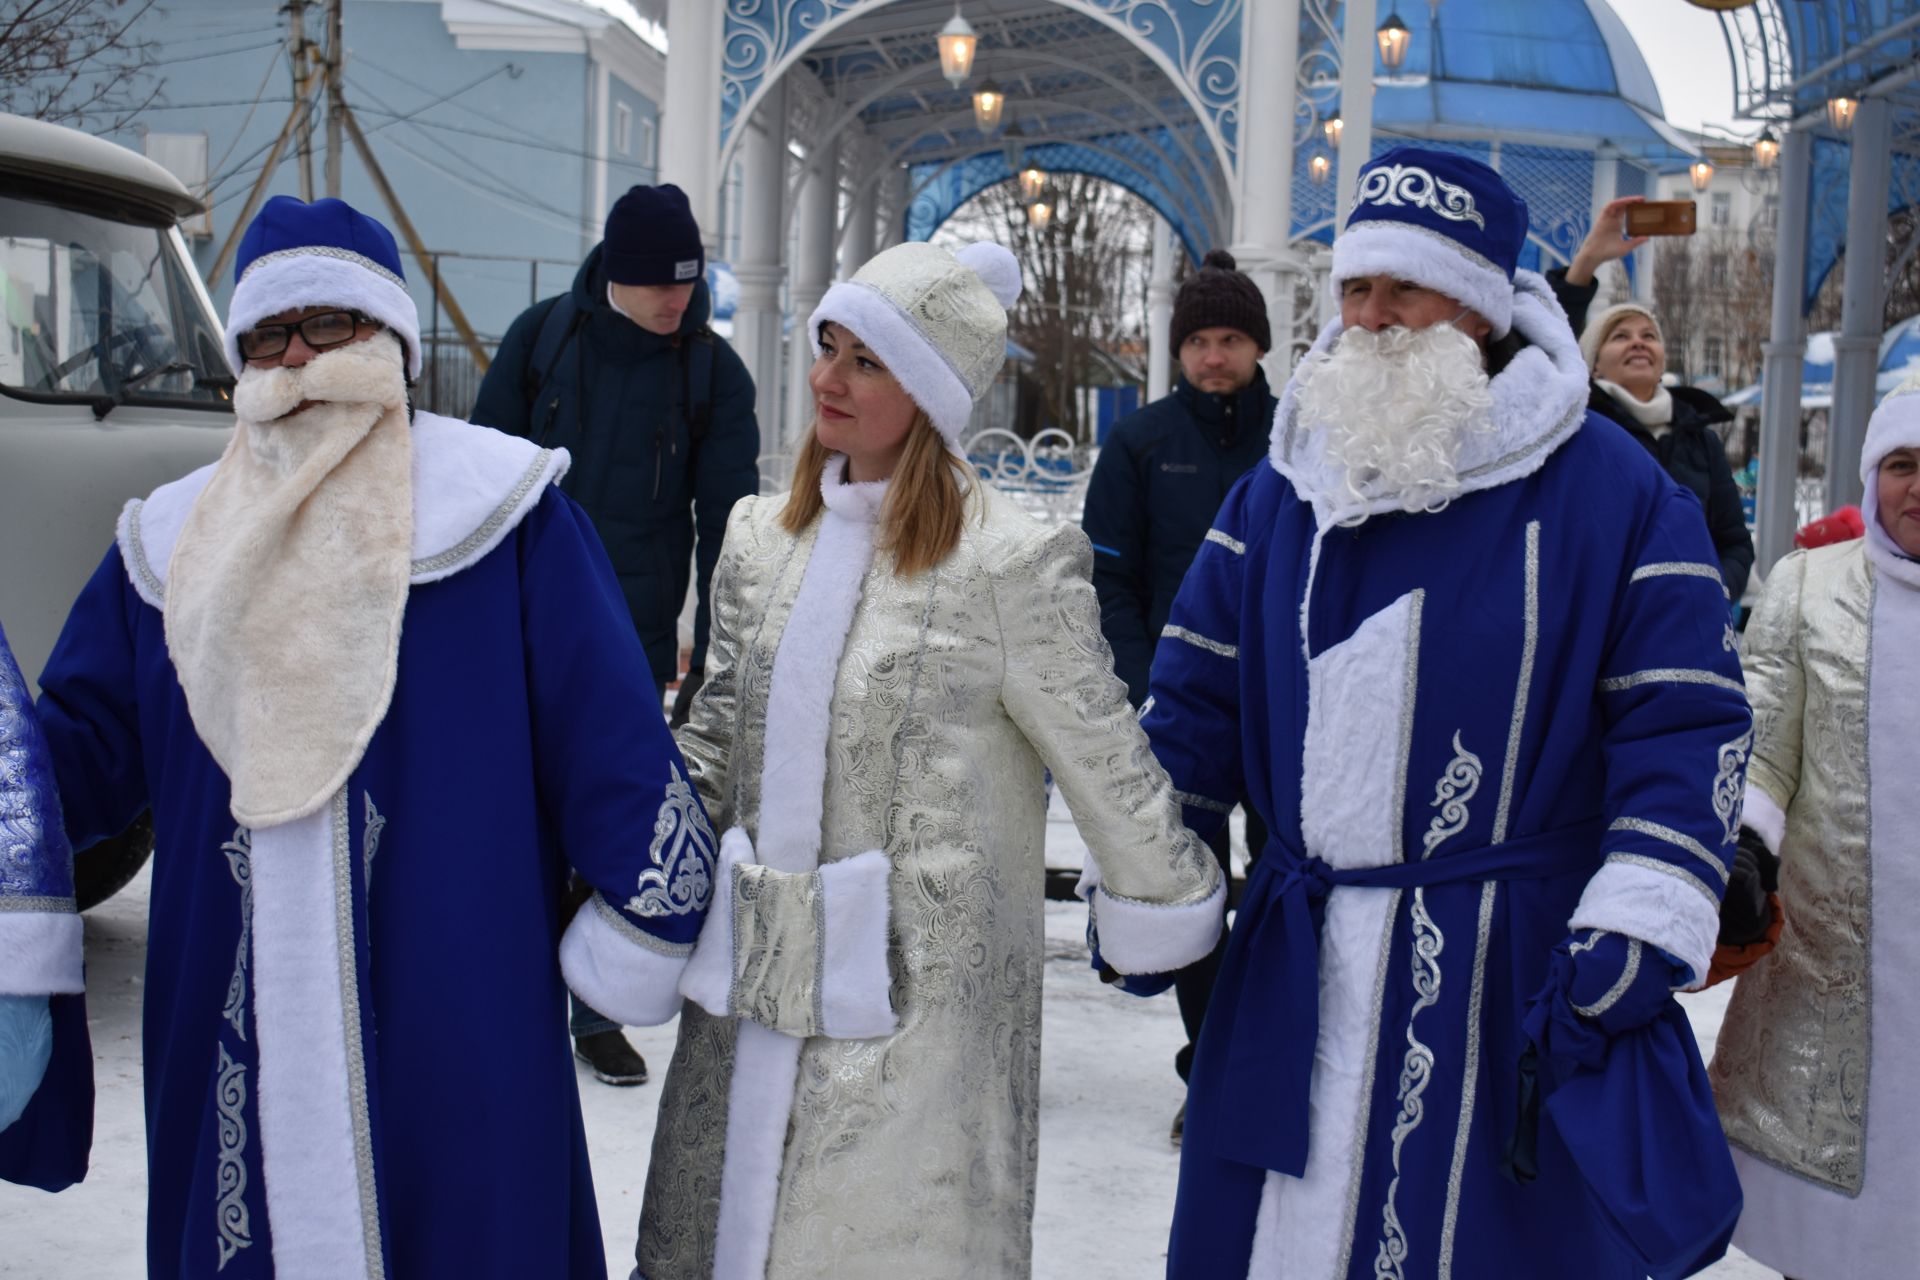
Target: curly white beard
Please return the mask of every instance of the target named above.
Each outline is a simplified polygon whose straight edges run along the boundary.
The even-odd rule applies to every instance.
[[[404,409],[406,404],[405,355],[398,338],[385,332],[364,341],[325,350],[300,367],[245,367],[237,378],[233,401],[237,418],[246,425],[247,446],[258,461],[282,478],[290,476],[337,430],[359,434],[378,413],[352,412],[349,406],[376,406],[382,409]],[[296,407],[310,401],[312,406],[296,414]]]
[[[1468,439],[1492,431],[1490,382],[1479,345],[1452,324],[1435,324],[1419,330],[1396,327],[1377,332],[1348,328],[1328,352],[1308,358],[1299,371],[1295,402],[1301,426],[1322,436],[1324,458],[1342,470],[1346,493],[1358,504],[1390,499],[1407,512],[1438,512],[1462,491],[1456,464]]]

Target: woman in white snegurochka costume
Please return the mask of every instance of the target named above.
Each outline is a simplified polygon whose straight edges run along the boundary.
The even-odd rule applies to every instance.
[[[1756,728],[1742,823],[1780,858],[1779,889],[1785,920],[1777,946],[1739,979],[1710,1070],[1746,1202],[1733,1243],[1762,1262],[1800,1280],[1912,1275],[1920,1255],[1920,1114],[1907,1097],[1920,1040],[1920,939],[1911,921],[1920,893],[1920,848],[1912,808],[1920,758],[1920,384],[1911,380],[1873,413],[1862,452],[1864,538],[1789,555],[1777,564],[1744,638],[1743,666]]]
[[[1000,368],[1020,267],[1004,247],[904,244],[885,251],[827,294],[809,322],[816,418],[799,452],[791,494],[741,501],[733,511],[715,581],[707,681],[678,740],[694,783],[724,836],[714,908],[682,985],[688,999],[663,1096],[639,1232],[636,1275],[648,1280],[1027,1276],[1037,1153],[1046,770],[1051,768],[1105,880],[1092,894],[1104,960],[1125,973],[1167,972],[1205,956],[1218,935],[1225,890],[1209,852],[1181,825],[1178,800],[1135,721],[1100,629],[1088,541],[1076,526],[1043,527],[975,477],[956,450],[973,408]]]

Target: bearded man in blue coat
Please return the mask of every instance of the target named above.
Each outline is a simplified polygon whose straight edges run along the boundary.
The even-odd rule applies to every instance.
[[[340,201],[271,200],[242,239],[227,329],[238,425],[223,459],[126,506],[115,545],[84,590],[42,675],[41,712],[68,830],[76,848],[119,830],[150,804],[156,832],[143,1025],[149,1163],[148,1272],[156,1278],[605,1277],[605,1266],[565,1025],[564,983],[631,1023],[662,1023],[678,1010],[677,980],[709,902],[714,839],[659,713],[656,689],[608,562],[585,516],[557,487],[569,457],[481,427],[409,410],[408,387],[421,368],[418,322],[391,233]],[[561,910],[569,865],[597,891],[568,925]],[[34,1101],[65,1086],[50,1076]]]
[[[1605,1280],[1686,1274],[1722,1252],[1740,1201],[1698,1057],[1671,993],[1706,978],[1735,839],[1751,728],[1716,558],[1695,501],[1623,434],[1587,414],[1586,366],[1544,281],[1515,267],[1527,231],[1526,207],[1489,168],[1457,155],[1399,147],[1365,169],[1331,271],[1341,309],[1282,394],[1267,458],[1227,498],[1179,594],[1156,656],[1145,723],[1199,833],[1247,795],[1273,834],[1247,885],[1193,1067],[1168,1274],[1196,1280],[1520,1275]]]

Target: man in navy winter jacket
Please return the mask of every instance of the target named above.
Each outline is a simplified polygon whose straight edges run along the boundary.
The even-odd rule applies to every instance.
[[[1265,456],[1276,401],[1258,362],[1272,346],[1265,299],[1228,253],[1215,249],[1176,296],[1169,337],[1182,373],[1171,392],[1115,424],[1093,470],[1082,523],[1095,551],[1094,583],[1101,607],[1102,629],[1114,654],[1115,668],[1136,708],[1147,698],[1149,670],[1175,596],[1229,489]],[[1176,1055],[1176,1069],[1184,1081],[1225,943],[1224,936],[1212,956],[1180,972],[1174,983],[1189,1041]],[[1224,871],[1230,872],[1228,827],[1223,825],[1210,844]],[[1265,830],[1248,810],[1248,849],[1257,858]],[[1172,1139],[1181,1140],[1183,1113],[1175,1118]]]

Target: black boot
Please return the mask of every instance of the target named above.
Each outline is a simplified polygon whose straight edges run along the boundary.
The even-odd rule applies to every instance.
[[[575,1038],[575,1056],[590,1067],[595,1078],[606,1084],[617,1086],[636,1086],[648,1081],[648,1071],[643,1058],[626,1040],[619,1029],[612,1029]]]

